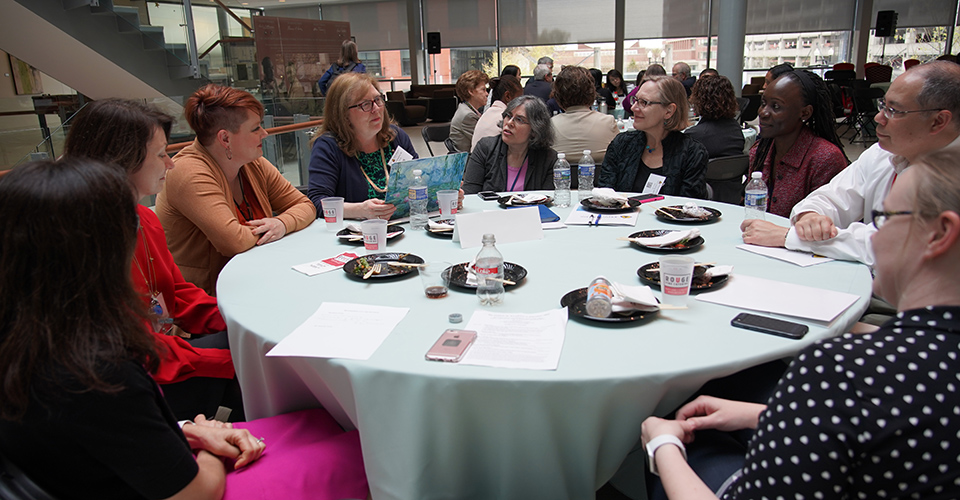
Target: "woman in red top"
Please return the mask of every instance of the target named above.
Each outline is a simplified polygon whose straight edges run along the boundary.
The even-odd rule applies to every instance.
[[[162,226],[152,210],[138,203],[137,208],[140,224],[131,273],[135,288],[149,305],[153,314],[149,328],[158,344],[162,362],[154,377],[163,388],[165,398],[178,419],[189,419],[200,413],[212,417],[220,404],[233,409],[232,420],[243,420],[242,407],[226,336],[226,325],[219,311],[216,299],[183,278],[168,249]],[[151,107],[134,101],[107,99],[89,104],[75,119],[65,144],[66,156],[90,158],[115,164],[125,170],[136,201],[161,191],[167,171],[174,165],[165,150],[173,118]],[[191,334],[189,342],[180,336],[181,331]]]

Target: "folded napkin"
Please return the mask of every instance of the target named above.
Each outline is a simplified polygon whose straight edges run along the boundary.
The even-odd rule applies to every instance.
[[[699,230],[695,228],[688,230],[681,230],[669,232],[660,236],[652,237],[643,237],[633,238],[634,241],[643,246],[652,247],[663,247],[672,245],[686,239],[694,239],[700,235]]]
[[[358,234],[362,234],[362,229],[360,224],[354,223],[346,223],[344,226],[349,232]]]
[[[610,188],[594,188],[591,193],[593,202],[600,205],[609,206],[625,206],[628,202],[627,197]]]
[[[436,222],[432,220],[428,219],[428,228],[433,231],[450,231],[454,230],[454,225],[446,222],[452,222],[452,220],[446,220],[442,222]]]
[[[659,304],[652,291],[648,286],[640,286],[629,285],[613,282],[612,287],[614,293],[614,297],[612,301],[612,310],[616,312],[631,311],[636,310],[649,312],[659,310]]]
[[[342,234],[337,234],[338,238],[352,240],[362,239],[362,230],[359,224],[352,223],[348,223],[344,226],[348,231],[348,233]],[[387,239],[392,238],[397,235],[401,233],[401,231],[394,231],[386,233]]]
[[[507,205],[520,204],[524,205],[540,203],[546,200],[548,196],[534,193],[529,193],[525,194],[512,194],[506,203]]]
[[[709,279],[716,277],[728,275],[732,273],[733,269],[733,265],[723,265],[721,266],[716,266],[709,268],[705,271],[704,276]]]
[[[709,216],[711,212],[699,206],[693,202],[689,202],[683,205],[682,211],[686,214],[693,217],[702,217]]]

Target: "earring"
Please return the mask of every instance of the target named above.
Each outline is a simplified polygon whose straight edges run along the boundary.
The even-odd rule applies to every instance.
[[[226,155],[228,160],[232,160],[233,156],[231,149],[228,146],[226,149]]]

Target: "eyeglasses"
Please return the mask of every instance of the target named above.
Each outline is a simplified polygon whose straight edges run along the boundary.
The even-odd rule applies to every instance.
[[[384,95],[380,95],[370,100],[365,100],[355,105],[349,107],[346,109],[360,108],[361,111],[366,112],[370,112],[375,105],[379,107],[383,107],[384,103]]]
[[[905,111],[886,106],[886,102],[884,98],[880,98],[878,101],[878,110],[888,119],[892,119],[902,117],[907,114],[921,112],[940,111],[944,108],[936,108]]]
[[[889,218],[890,217],[900,215],[911,215],[914,213],[911,211],[884,211],[872,210],[872,222],[874,226],[878,229],[885,225]]]
[[[641,108],[644,109],[650,106],[655,104],[659,105],[663,105],[666,103],[654,101],[648,101],[644,99],[638,97],[635,95],[631,97],[631,105],[637,105]]]
[[[502,117],[505,124],[508,121],[513,121],[520,125],[528,125],[531,123],[525,117],[517,115],[513,115],[507,112],[503,112]]]

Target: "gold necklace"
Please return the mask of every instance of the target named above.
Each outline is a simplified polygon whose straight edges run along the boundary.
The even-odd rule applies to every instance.
[[[383,148],[380,148],[379,151],[384,169],[385,175],[386,176],[385,183],[385,187],[381,188],[376,185],[363,169],[362,165],[360,166],[362,174],[363,174],[367,181],[374,190],[379,193],[384,193],[388,190],[386,188],[389,184],[389,171],[383,150]]]

